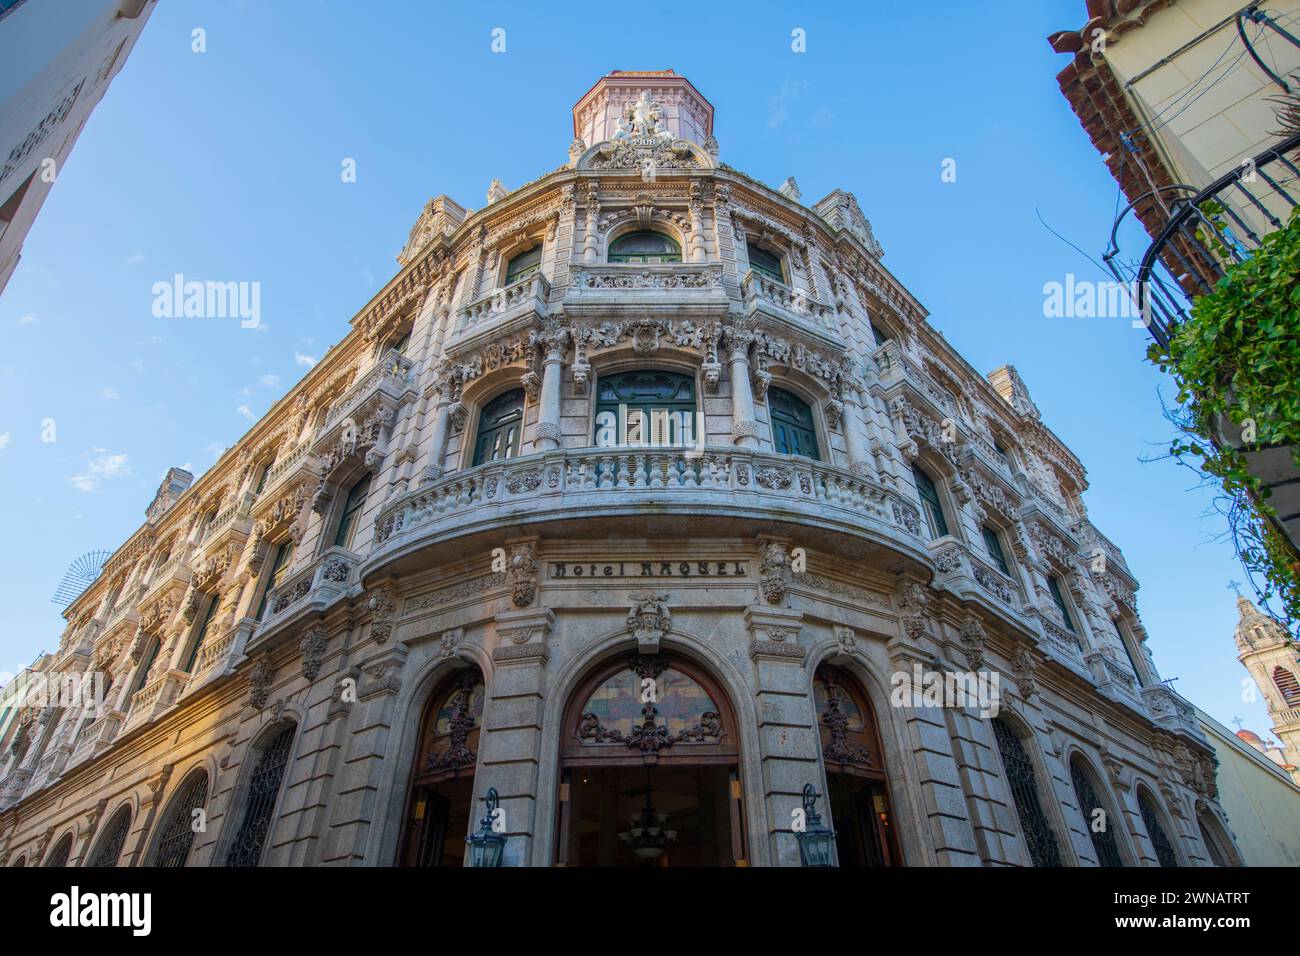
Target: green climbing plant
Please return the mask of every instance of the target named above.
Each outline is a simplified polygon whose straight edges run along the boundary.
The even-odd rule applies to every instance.
[[[1176,419],[1182,433],[1169,447],[1174,458],[1198,468],[1222,485],[1236,548],[1263,601],[1276,596],[1291,630],[1300,618],[1300,557],[1273,521],[1277,515],[1268,501],[1269,492],[1248,467],[1246,453],[1274,446],[1290,446],[1294,463],[1300,468],[1300,215],[1293,213],[1285,226],[1266,236],[1257,251],[1228,266],[1213,291],[1194,299],[1189,319],[1172,328],[1168,349],[1153,343],[1147,357],[1175,379],[1182,412]],[[1199,239],[1226,262],[1232,240],[1218,203],[1202,205]]]

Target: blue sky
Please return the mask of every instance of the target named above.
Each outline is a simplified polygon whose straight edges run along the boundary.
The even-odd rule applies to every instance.
[[[1096,258],[1107,242],[1118,191],[1054,82],[1067,60],[1049,50],[1046,35],[1084,22],[1083,0],[1015,0],[992,22],[985,4],[938,0],[922,7],[894,2],[700,5],[663,17],[638,4],[604,5],[596,17],[557,16],[549,5],[279,0],[246,4],[165,0],[83,133],[26,242],[23,258],[0,302],[0,475],[10,545],[0,557],[6,591],[0,670],[16,671],[57,641],[63,622],[49,599],[69,563],[86,550],[116,548],[137,526],[167,466],[184,465],[200,473],[348,330],[347,322],[395,271],[394,257],[425,200],[441,192],[477,209],[493,176],[512,189],[566,162],[573,103],[609,69],[676,69],[712,101],[722,160],[774,186],[793,175],[809,204],[838,186],[855,192],[886,252],[885,263],[931,312],[931,321],[979,371],[1016,364],[1049,425],[1080,455],[1093,486],[1086,497],[1094,522],[1123,548],[1142,585],[1138,600],[1158,665],[1174,687],[1225,723],[1238,716],[1261,734],[1269,728],[1262,702],[1245,702],[1232,637],[1237,612],[1227,581],[1244,577],[1193,476],[1169,461],[1142,464],[1171,438],[1156,395],[1170,384],[1143,360],[1147,339],[1125,319],[1044,319],[1044,283],[1110,277],[1044,229],[1037,215]],[[190,278],[260,282],[262,329],[245,329],[238,321],[154,318],[151,287],[178,272]],[[57,442],[40,442],[44,418],[57,421]],[[190,51],[194,28],[206,30],[207,53]],[[807,53],[790,51],[794,28],[806,30]],[[491,30],[505,29],[506,52],[491,52]],[[946,158],[956,159],[957,182],[940,181]],[[356,183],[340,178],[344,160],[356,161]]]

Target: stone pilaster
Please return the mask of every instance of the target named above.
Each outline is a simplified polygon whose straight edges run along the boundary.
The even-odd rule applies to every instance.
[[[805,667],[806,650],[799,641],[803,613],[780,608],[746,607],[744,617],[750,636],[750,655],[755,671],[755,695],[758,715],[757,730],[769,854],[773,865],[800,866],[797,840],[793,832],[791,811],[800,806],[803,786],[811,781],[821,794],[825,789],[820,767],[820,746],[810,679]]]
[[[361,665],[344,759],[331,809],[329,829],[324,835],[320,862],[329,865],[358,865],[362,862],[371,825],[377,817],[383,766],[390,734],[404,716],[394,711],[402,684],[402,672],[408,648],[398,641]]]
[[[498,613],[495,620],[499,643],[491,650],[495,669],[488,687],[479,742],[480,749],[475,781],[475,825],[483,813],[482,800],[489,786],[497,789],[505,816],[507,841],[503,866],[543,865],[532,858],[538,827],[550,826],[550,819],[538,819],[538,774],[542,741],[542,719],[546,690],[547,638],[555,617],[553,610],[538,607]]]

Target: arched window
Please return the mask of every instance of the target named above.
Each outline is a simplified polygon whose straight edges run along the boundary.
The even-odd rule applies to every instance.
[[[539,271],[542,257],[543,247],[539,244],[533,248],[517,255],[510,259],[507,266],[504,284],[509,285],[535,274]]]
[[[598,381],[594,441],[598,447],[680,446],[693,444],[695,440],[695,383],[692,377],[668,371],[646,370],[604,376]]]
[[[205,612],[196,630],[182,667],[185,672],[192,673],[202,646],[207,637],[209,629],[221,602],[219,594],[209,595]]]
[[[601,666],[579,686],[569,702],[563,727],[560,814],[556,861],[562,865],[601,866],[743,866],[745,859],[738,746],[740,736],[726,697],[712,679],[687,662],[669,654],[632,654]]]
[[[352,485],[348,492],[339,520],[337,531],[333,542],[335,546],[351,548],[371,484],[371,475],[367,473]]]
[[[287,574],[287,570],[293,556],[294,544],[291,538],[276,546],[269,575],[260,600],[256,617],[259,621],[264,619],[271,594],[282,582]]]
[[[817,670],[813,683],[814,699],[820,731],[820,745],[827,776],[827,798],[836,835],[839,866],[844,867],[889,866],[901,864],[884,766],[883,752],[872,708],[857,680],[845,670],[822,664]]]
[[[26,865],[26,858],[25,854],[19,856],[12,865],[12,867],[17,868],[24,868]]]
[[[274,465],[274,461],[268,461],[259,467],[258,472],[258,476],[253,488],[253,493],[255,496],[261,494],[265,488],[269,474]]]
[[[289,723],[276,733],[261,749],[250,779],[242,822],[226,855],[226,865],[234,867],[253,867],[259,863],[274,817],[274,813],[295,735],[297,725]]]
[[[89,867],[117,867],[129,830],[132,816],[130,806],[123,806],[110,820],[95,852],[88,863]]]
[[[517,389],[501,394],[484,405],[479,418],[477,436],[473,461],[474,466],[515,457],[520,451],[524,402],[524,389]]]
[[[1070,771],[1073,787],[1100,866],[1105,867],[1120,867],[1124,865],[1112,826],[1118,822],[1112,815],[1108,806],[1102,804],[1082,757],[1075,753],[1070,762]]]
[[[780,257],[755,245],[751,242],[747,242],[746,249],[750,267],[753,271],[779,283],[785,283],[785,278]]]
[[[1274,683],[1287,705],[1291,707],[1300,706],[1300,685],[1295,674],[1290,670],[1280,665],[1275,667],[1272,674]]]
[[[1077,634],[1072,614],[1066,601],[1058,578],[1052,575],[1047,575],[1047,582],[1049,591],[1055,605],[1059,611],[1066,629],[1072,634]]]
[[[790,392],[776,388],[769,388],[767,392],[774,446],[777,453],[807,456],[815,460],[820,460],[812,411],[808,405]]]
[[[1019,736],[1000,718],[993,718],[992,724],[1003,765],[1032,864],[1037,867],[1056,867],[1062,864],[1056,837],[1048,822],[1041,805],[1035,770],[1031,758]]]
[[[612,263],[681,263],[681,253],[679,244],[670,237],[662,233],[651,231],[637,231],[620,236],[610,246],[608,261]]]
[[[949,529],[937,487],[928,474],[918,466],[913,466],[913,475],[932,539],[949,535]]]
[[[1149,794],[1144,790],[1140,790],[1138,796],[1139,807],[1143,821],[1161,867],[1178,867],[1177,855],[1172,843],[1160,820],[1160,816]]]
[[[410,343],[412,333],[412,329],[408,328],[394,339],[388,345],[387,350],[398,352],[400,354],[404,354]]]
[[[1138,666],[1137,657],[1131,648],[1128,636],[1124,632],[1122,625],[1118,619],[1112,619],[1112,624],[1120,643],[1124,650],[1127,658],[1134,673],[1139,686],[1147,686],[1143,670]]]
[[[69,832],[59,842],[44,863],[43,867],[67,867],[72,846],[73,835]]]
[[[416,752],[407,807],[407,820],[398,865],[452,867],[464,864],[465,838],[477,820],[472,820],[474,781],[486,688],[480,670],[468,667],[444,680],[427,701],[421,719],[421,734]]]
[[[1199,831],[1213,865],[1219,867],[1226,867],[1238,865],[1229,846],[1230,842],[1219,823],[1211,817],[1207,811],[1202,811],[1197,814],[1197,822]]]
[[[195,836],[194,813],[203,807],[207,800],[209,782],[207,772],[200,770],[185,779],[173,800],[162,822],[151,865],[164,868],[180,868],[187,864]]]
[[[1012,575],[997,530],[986,524],[981,530],[987,552],[997,569],[1007,576]]]
[[[161,647],[160,637],[151,637],[139,664],[128,698],[128,706],[132,697],[142,689],[146,684],[151,670],[158,657]]]

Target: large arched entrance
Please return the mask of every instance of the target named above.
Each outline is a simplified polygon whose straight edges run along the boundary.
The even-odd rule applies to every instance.
[[[894,826],[881,745],[873,710],[859,682],[849,672],[823,663],[814,675],[814,696],[820,732],[820,743],[827,776],[827,795],[836,836],[839,866],[846,867],[892,866],[903,865]]]
[[[406,866],[433,866],[456,867],[464,865],[465,840],[470,828],[475,772],[484,701],[484,682],[480,669],[471,666],[448,677],[436,688],[425,707],[420,724],[420,736],[411,777],[403,834],[399,847],[398,865]]]
[[[580,685],[566,709],[562,746],[558,864],[573,866],[717,866],[746,865],[739,769],[739,737],[730,703],[715,681],[687,660],[671,654],[642,655],[633,653],[601,666]]]

